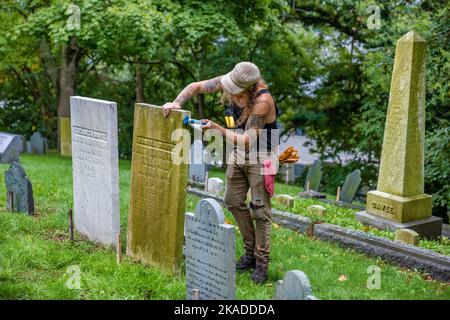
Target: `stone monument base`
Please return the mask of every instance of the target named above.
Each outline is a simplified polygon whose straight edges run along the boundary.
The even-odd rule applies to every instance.
[[[370,214],[365,211],[362,211],[355,214],[357,220],[363,224],[372,226],[378,228],[378,229],[394,231],[398,229],[402,229],[407,228],[416,231],[419,235],[428,239],[432,239],[436,238],[441,235],[442,227],[442,219],[434,216],[418,220],[403,223],[395,221],[378,216]]]

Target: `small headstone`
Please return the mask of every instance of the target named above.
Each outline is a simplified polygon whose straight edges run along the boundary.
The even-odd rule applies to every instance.
[[[276,293],[275,300],[317,300],[317,298],[312,295],[312,289],[308,278],[304,272],[299,270],[289,270],[285,275],[283,280],[279,280],[276,284]]]
[[[34,132],[30,139],[31,145],[31,151],[32,153],[43,154],[46,152],[45,145],[45,139],[40,132]]]
[[[215,177],[208,179],[207,190],[207,192],[218,195],[222,195],[224,192],[224,182],[222,179]]]
[[[409,229],[398,229],[396,230],[395,231],[395,240],[398,241],[408,244],[415,245],[417,245],[419,240],[419,234],[413,230]]]
[[[120,231],[119,182],[118,157],[117,104],[112,102],[81,97],[70,97],[72,150],[74,219],[76,229],[93,241],[109,245],[116,245],[116,236]]]
[[[285,206],[288,208],[292,208],[294,205],[294,199],[292,196],[285,194],[279,194],[274,197],[274,200],[278,205]]]
[[[225,217],[222,209],[219,203],[212,199],[202,199],[197,205],[195,213],[185,213],[185,245],[186,281],[187,299],[191,300],[195,299],[204,300],[229,299],[235,299],[236,284],[235,265],[235,227],[225,223]],[[194,290],[198,290],[198,297],[194,297]]]
[[[21,166],[19,162],[14,161],[11,165],[9,169],[5,173],[5,178],[7,194],[7,209],[11,211],[18,212],[23,212],[32,215],[34,214],[34,202],[32,186],[30,181],[26,175],[25,171]]]
[[[191,146],[191,149],[189,165],[189,178],[191,181],[203,183],[205,182],[206,172],[206,165],[204,155],[204,151],[203,142],[200,140],[194,140]]]
[[[28,153],[32,153],[32,146],[31,141],[26,141],[26,152]]]
[[[294,183],[295,181],[295,175],[294,164],[292,163],[287,163],[283,166],[285,166],[285,182],[288,183]]]
[[[0,163],[11,163],[15,161],[19,161],[19,157],[20,153],[23,148],[22,142],[20,136],[4,132],[0,132]]]
[[[326,216],[327,210],[326,208],[320,205],[312,205],[307,207],[307,211],[312,214],[316,214],[320,216]]]
[[[304,189],[307,190],[308,188],[308,181],[309,183],[309,190],[313,190],[318,191],[320,185],[322,173],[321,166],[321,161],[319,160],[315,160],[313,164],[309,167],[307,175],[304,186]]]
[[[360,170],[357,169],[347,176],[343,186],[340,193],[340,201],[350,203],[352,202],[358,188],[361,182],[361,174]]]

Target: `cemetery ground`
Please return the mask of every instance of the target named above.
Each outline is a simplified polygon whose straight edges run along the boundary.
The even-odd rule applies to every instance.
[[[125,255],[120,266],[116,262],[115,251],[81,239],[77,234],[73,244],[69,239],[67,213],[72,204],[72,170],[71,159],[50,153],[46,155],[21,155],[21,162],[33,185],[36,209],[36,216],[6,212],[5,205],[4,171],[10,166],[6,164],[0,165],[0,241],[0,299],[185,299],[184,273],[176,276],[142,264],[134,263]],[[380,259],[371,258],[331,243],[316,240],[273,224],[271,262],[268,282],[262,286],[252,283],[248,273],[237,273],[237,299],[273,299],[276,281],[282,279],[287,270],[298,269],[304,271],[310,280],[314,295],[320,299],[450,299],[450,288],[448,284],[432,280],[424,274],[391,265]],[[124,250],[126,237],[131,165],[131,161],[120,161],[120,188],[121,234]],[[353,210],[322,204],[330,211],[326,217],[311,218],[355,228],[361,228],[350,220]],[[381,268],[381,289],[368,289],[367,282],[369,277],[368,268],[375,265]],[[80,290],[66,285],[71,276],[70,265],[80,269]],[[449,243],[429,242],[419,244],[449,255]],[[296,200],[291,212],[305,213],[303,209],[316,200]],[[276,192],[294,195],[300,191],[298,187],[277,184]],[[188,194],[186,211],[193,212],[199,198]],[[242,241],[237,229],[236,245],[237,257],[242,254]],[[226,211],[227,222],[235,224],[230,214]],[[221,176],[221,171],[214,171],[210,176]]]

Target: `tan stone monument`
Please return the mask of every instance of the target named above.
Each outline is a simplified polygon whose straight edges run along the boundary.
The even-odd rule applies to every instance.
[[[188,173],[188,165],[187,161],[180,164],[173,162],[172,153],[177,152],[175,146],[177,142],[172,140],[172,132],[183,127],[183,118],[191,113],[183,110],[173,110],[167,118],[164,117],[161,107],[139,103],[135,105],[134,120],[131,188],[130,193],[130,203],[128,221],[127,254],[134,260],[175,272],[180,272],[182,263],[183,236],[187,177]],[[188,140],[187,145],[187,152],[190,144]]]
[[[357,219],[365,224],[373,225],[380,228],[394,230],[404,228],[412,229],[421,235],[427,237],[434,237],[441,234],[442,220],[431,215],[432,199],[430,195],[424,193],[424,151],[425,129],[425,82],[426,42],[416,31],[411,31],[398,40],[396,49],[391,86],[378,179],[377,190],[368,192],[365,212],[356,213]]]

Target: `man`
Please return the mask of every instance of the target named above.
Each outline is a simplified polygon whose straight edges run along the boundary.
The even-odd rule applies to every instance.
[[[270,138],[270,130],[276,130],[278,109],[260,74],[258,67],[251,62],[241,62],[236,65],[233,70],[225,75],[208,80],[192,83],[183,89],[174,101],[163,106],[163,111],[167,117],[171,109],[177,109],[198,93],[207,94],[222,91],[229,104],[237,124],[236,128],[244,130],[242,134],[225,128],[209,120],[203,120],[206,124],[203,129],[216,129],[229,141],[238,145],[245,145],[246,150],[238,150],[236,147],[230,156],[227,169],[227,184],[225,196],[225,205],[232,213],[243,237],[245,254],[236,265],[236,270],[244,270],[255,269],[250,279],[258,283],[264,283],[268,277],[268,268],[270,257],[271,211],[270,195],[266,189],[263,173],[263,163],[248,163],[250,146],[253,140],[250,133],[255,133],[259,136],[262,130],[267,130]],[[275,147],[268,138],[267,150],[257,150],[263,154],[268,153]],[[251,193],[251,203],[247,206],[245,202],[249,188]]]

